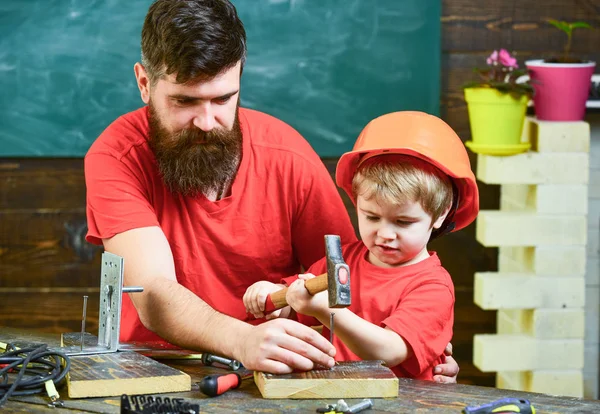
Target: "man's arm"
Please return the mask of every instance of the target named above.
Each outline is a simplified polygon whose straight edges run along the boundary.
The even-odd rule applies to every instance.
[[[332,367],[335,350],[329,342],[315,331],[294,321],[281,319],[270,321],[258,326],[253,326],[217,312],[205,302],[177,282],[173,258],[168,241],[159,227],[146,227],[126,231],[103,241],[106,251],[122,256],[125,262],[124,273],[125,284],[143,286],[144,292],[130,296],[144,326],[169,342],[186,349],[196,349],[212,352],[234,358],[242,362],[248,369],[279,373],[287,373],[294,369],[305,370],[313,369],[314,363]]]

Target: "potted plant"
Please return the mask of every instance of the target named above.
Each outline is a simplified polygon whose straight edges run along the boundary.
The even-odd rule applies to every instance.
[[[518,68],[517,60],[504,49],[492,53],[486,60],[487,68],[474,68],[480,79],[463,85],[465,97],[467,103],[472,140],[464,144],[476,153],[494,155],[511,155],[529,150],[530,143],[521,141],[521,134],[526,114],[527,105],[534,91],[529,82],[517,82],[518,78],[525,74],[526,70]]]
[[[573,31],[578,28],[591,29],[590,25],[583,22],[571,22],[559,21],[550,19],[549,23],[566,34],[566,43],[562,54],[557,56],[546,59],[530,60],[525,62],[532,83],[535,89],[535,94],[533,100],[536,116],[539,120],[552,121],[578,121],[583,120],[591,83],[591,77],[595,69],[595,62],[574,58],[571,54],[571,48]]]

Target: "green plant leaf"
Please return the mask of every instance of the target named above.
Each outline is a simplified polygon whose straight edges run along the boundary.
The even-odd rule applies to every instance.
[[[590,29],[593,27],[589,24],[584,22],[574,22],[570,24],[570,25],[572,29],[577,28],[585,28]]]
[[[549,19],[546,21],[558,29],[568,34],[570,33],[572,29],[568,23],[563,21],[559,21],[554,19]]]

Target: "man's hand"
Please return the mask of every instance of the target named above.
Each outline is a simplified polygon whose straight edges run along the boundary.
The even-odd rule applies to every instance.
[[[459,371],[459,367],[457,363],[452,356],[452,345],[450,342],[446,347],[444,351],[444,355],[446,356],[446,360],[444,364],[437,365],[434,369],[434,374],[433,378],[435,382],[444,383],[457,383],[457,376]]]
[[[240,343],[241,348],[235,353],[235,357],[249,370],[263,371],[276,374],[283,374],[298,370],[305,371],[313,369],[317,364],[326,367],[332,367],[334,363],[335,348],[322,336],[314,330],[295,321],[284,319],[276,319],[253,327]]]

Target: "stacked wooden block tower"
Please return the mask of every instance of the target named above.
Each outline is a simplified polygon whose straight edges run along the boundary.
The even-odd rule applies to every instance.
[[[497,387],[535,392],[583,397],[585,274],[586,260],[590,127],[586,122],[547,122],[527,117],[523,134],[533,144],[530,152],[506,157],[479,155],[476,176],[484,183],[501,185],[500,210],[480,212],[476,225],[476,239],[485,246],[499,247],[498,272],[475,273],[474,299],[476,304],[485,310],[497,310],[497,334],[476,335],[474,339],[474,364],[483,372],[497,372]]]

